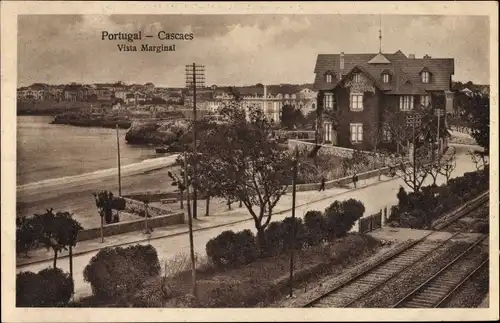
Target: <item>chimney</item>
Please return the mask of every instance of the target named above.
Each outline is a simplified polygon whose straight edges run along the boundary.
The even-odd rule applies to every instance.
[[[340,55],[340,75],[339,79],[342,78],[343,74],[344,66],[344,52],[341,52]]]
[[[415,59],[415,54],[409,54],[408,57],[410,59]]]

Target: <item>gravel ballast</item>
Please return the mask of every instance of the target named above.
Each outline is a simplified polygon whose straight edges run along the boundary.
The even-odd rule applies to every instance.
[[[457,242],[454,243],[450,242],[442,246],[431,255],[412,267],[405,270],[399,275],[391,279],[383,287],[352,305],[352,307],[377,308],[388,308],[395,304],[402,298],[417,287],[451,261],[467,249],[470,245],[469,243]]]

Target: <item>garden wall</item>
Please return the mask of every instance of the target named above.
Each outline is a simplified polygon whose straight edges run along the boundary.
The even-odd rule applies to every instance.
[[[354,150],[349,148],[340,147],[331,145],[321,145],[323,149],[320,149],[318,153],[322,153],[323,152],[328,151],[329,154],[340,157],[345,158],[353,157],[352,156]],[[293,150],[297,145],[299,149],[302,148],[307,147],[311,148],[315,146],[315,143],[312,143],[300,140],[289,139],[288,142],[288,149]]]
[[[145,230],[145,221],[142,219],[137,220],[115,223],[103,226],[103,234],[105,237],[131,232]],[[184,222],[184,215],[183,211],[178,213],[172,213],[149,218],[147,222],[149,228],[153,228],[185,223]],[[77,241],[91,240],[101,238],[100,228],[81,230],[78,234]]]
[[[171,192],[167,192],[158,190],[156,191],[146,191],[134,193],[130,193],[122,196],[126,199],[131,199],[142,202],[146,201],[153,202],[159,202],[163,199],[169,199],[174,198],[180,200],[180,193],[177,191]],[[190,198],[192,198],[192,192],[190,192]],[[186,199],[186,193],[184,193],[184,199]],[[197,194],[200,196],[200,193]]]
[[[379,175],[379,170],[381,175],[385,175],[385,174],[389,173],[390,167],[384,167],[384,168],[368,171],[363,173],[357,174],[358,178],[358,181],[361,180],[377,176]],[[348,176],[334,180],[325,182],[325,189],[329,189],[340,186],[346,185],[352,183],[352,176]],[[300,184],[296,185],[296,191],[300,192],[301,191],[310,191],[319,190],[321,183],[310,183],[308,184]],[[290,184],[287,189],[287,193],[291,193],[293,188]]]

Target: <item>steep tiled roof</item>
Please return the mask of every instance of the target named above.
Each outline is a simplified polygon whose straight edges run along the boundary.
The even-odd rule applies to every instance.
[[[400,50],[393,54],[382,54],[391,62],[388,64],[379,63],[373,64],[368,63],[379,54],[344,54],[344,68],[342,72],[342,78],[357,67],[376,81],[376,85],[382,90],[392,94],[404,94],[425,93],[425,91],[442,90],[448,90],[450,86],[450,78],[454,73],[454,59],[436,59],[432,58],[420,59],[407,58]],[[336,87],[340,80],[340,54],[321,54],[318,55],[314,73],[316,73],[314,87],[318,90],[330,90]],[[430,83],[422,83],[419,73],[425,68],[432,73],[432,78]],[[382,83],[382,71],[390,72],[393,76],[390,83]],[[326,83],[324,75],[327,71],[333,71],[335,74],[331,83]],[[407,84],[408,80],[411,84]]]

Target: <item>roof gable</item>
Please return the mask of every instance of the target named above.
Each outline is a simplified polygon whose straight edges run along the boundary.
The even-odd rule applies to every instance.
[[[381,53],[379,53],[369,61],[368,60],[368,64],[390,64],[390,61]]]
[[[315,75],[314,89],[319,90],[333,90],[342,78],[337,77],[333,79],[331,83],[327,83],[323,74],[328,71],[333,71],[336,76],[345,74],[356,66],[360,67],[375,80],[379,80],[377,83],[381,90],[388,91],[392,94],[405,94],[401,86],[410,81],[411,85],[417,89],[409,91],[411,92],[440,91],[449,90],[451,85],[449,80],[454,73],[454,59],[439,59],[431,58],[421,59],[407,58],[400,50],[393,54],[382,54],[389,62],[389,64],[375,63],[370,63],[378,54],[344,54],[344,69],[340,70],[340,55],[336,54],[322,54],[318,55],[314,71]],[[432,82],[428,83],[423,83],[419,73],[426,67],[433,75]],[[386,70],[390,71],[393,75],[394,81],[389,83],[381,83],[382,73]]]

